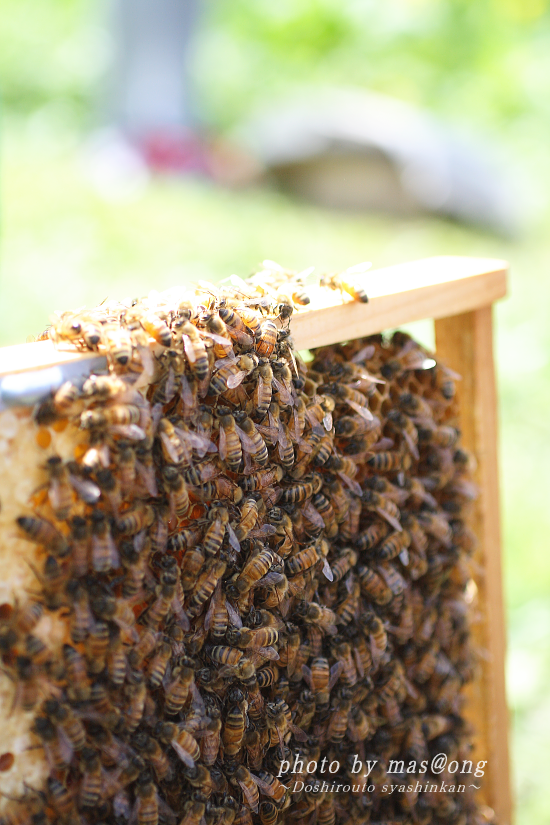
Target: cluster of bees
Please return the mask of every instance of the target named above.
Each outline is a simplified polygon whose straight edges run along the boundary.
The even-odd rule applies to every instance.
[[[333,825],[351,819],[356,825],[400,823],[470,825],[485,822],[471,795],[383,791],[389,759],[422,762],[441,752],[458,761],[469,758],[469,731],[461,715],[461,689],[473,676],[465,593],[470,583],[469,560],[475,541],[465,522],[472,497],[471,459],[458,445],[454,376],[403,332],[317,350],[307,365],[293,350],[287,322],[300,296],[300,283],[290,283],[286,300],[279,298],[289,275],[274,268],[263,274],[271,294],[254,281],[218,290],[212,286],[181,298],[169,294],[127,305],[105,304],[93,311],[58,315],[50,333],[56,342],[107,353],[110,372],[64,385],[34,412],[42,426],[65,420],[81,428],[86,443],[72,462],[52,454],[46,461],[47,484],[34,495],[29,512],[17,518],[19,531],[42,549],[41,564],[35,568],[38,595],[0,620],[1,665],[17,685],[15,703],[34,714],[33,733],[50,771],[45,788],[28,788],[24,798],[12,801],[1,823],[240,825]],[[340,768],[329,780],[350,785],[352,757],[378,760],[369,780],[376,790],[343,794],[310,791],[321,774],[280,772],[283,764],[338,761]],[[46,610],[67,617],[67,636],[59,658],[32,631]],[[299,779],[311,789],[292,792]]]

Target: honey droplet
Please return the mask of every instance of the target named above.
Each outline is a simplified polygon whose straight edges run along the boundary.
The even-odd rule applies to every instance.
[[[52,438],[51,434],[47,428],[39,428],[39,429],[36,435],[36,442],[41,449],[46,449],[50,446]]]
[[[52,425],[52,428],[54,431],[59,433],[64,431],[68,424],[68,418],[61,418],[61,419],[54,421]]]

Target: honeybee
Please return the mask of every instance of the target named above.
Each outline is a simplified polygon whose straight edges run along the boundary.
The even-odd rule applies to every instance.
[[[387,634],[382,620],[376,614],[372,613],[366,615],[363,620],[364,625],[370,637],[372,660],[375,667],[379,665],[387,648],[388,642]]]
[[[142,411],[140,407],[132,404],[114,404],[102,409],[98,408],[83,412],[80,417],[80,426],[84,429],[94,429],[138,426],[142,419]]]
[[[206,346],[197,328],[189,321],[183,321],[177,325],[177,339],[183,342],[183,348],[191,370],[199,381],[205,380],[209,372],[209,366],[208,357],[206,351]]]
[[[229,643],[243,649],[251,648],[255,649],[260,648],[268,648],[278,643],[278,630],[272,627],[262,627],[255,629],[237,629],[233,628],[228,631],[226,635]]]
[[[233,667],[237,665],[242,659],[244,655],[243,651],[237,649],[232,647],[216,645],[208,649],[207,650],[209,656],[215,664],[225,665]]]
[[[110,629],[108,624],[102,620],[93,624],[88,633],[85,645],[86,655],[88,662],[88,668],[90,673],[99,673],[104,670],[106,663],[106,659],[110,636]]]
[[[311,545],[285,559],[285,567],[287,572],[290,576],[294,576],[309,569],[317,564],[321,557],[315,545]]]
[[[429,403],[421,397],[410,392],[404,392],[399,395],[398,402],[399,407],[404,413],[408,415],[430,420],[432,417],[432,409]]]
[[[149,684],[153,689],[157,688],[161,685],[167,670],[172,654],[172,647],[170,642],[167,640],[160,643],[154,656],[150,661],[147,669],[147,673]]]
[[[410,417],[406,415],[399,409],[391,409],[387,415],[387,419],[393,428],[402,435],[409,451],[415,460],[419,460],[418,443],[420,436],[419,432]]]
[[[257,366],[258,360],[254,355],[244,354],[236,358],[225,358],[219,363],[219,367],[213,375],[208,388],[208,395],[216,397],[240,386],[244,380]]]
[[[190,504],[188,489],[181,472],[180,474],[175,467],[168,465],[163,468],[163,480],[165,489],[168,495],[169,504],[171,512],[179,518],[183,518],[189,510]]]
[[[380,516],[386,520],[396,531],[401,532],[403,528],[400,522],[400,511],[396,504],[390,499],[368,489],[364,490],[361,498],[362,502],[366,509],[375,511]]]
[[[220,416],[219,441],[219,454],[223,461],[225,461],[230,470],[234,472],[238,472],[242,462],[242,454],[241,441],[237,429],[234,417],[226,407],[218,408],[218,413]]]
[[[235,528],[235,533],[238,541],[243,542],[244,540],[254,528],[259,518],[259,508],[258,501],[252,497],[247,497],[242,503],[240,507],[240,518],[239,522]]]
[[[266,548],[264,548],[249,558],[235,581],[235,586],[237,593],[241,596],[245,595],[258,582],[267,575],[274,562],[273,552]]]
[[[58,456],[51,456],[46,463],[46,467],[49,477],[48,494],[48,498],[56,519],[61,520],[67,519],[73,504],[73,495],[68,473],[67,467],[63,465],[62,459]]]
[[[318,473],[314,473],[302,482],[290,485],[282,490],[281,500],[285,503],[296,503],[304,501],[320,491],[323,484],[323,479]]]
[[[101,762],[98,752],[89,747],[84,747],[80,754],[82,777],[79,790],[79,804],[85,808],[90,808],[96,806],[100,798],[102,786],[102,773]]]
[[[364,711],[361,707],[354,704],[351,709],[348,718],[348,734],[352,742],[363,742],[371,736],[374,732],[374,726],[372,720]]]
[[[47,716],[37,716],[34,721],[32,730],[40,739],[46,759],[51,770],[61,771],[65,770],[72,760],[72,750],[66,747],[65,743],[59,737],[55,727]]]
[[[242,791],[245,802],[248,807],[252,812],[257,813],[259,805],[259,794],[256,780],[242,764],[235,770],[234,774],[230,777],[230,781],[234,784],[238,784]]]
[[[211,522],[204,535],[203,540],[203,546],[205,553],[211,556],[216,556],[221,549],[229,520],[229,513],[226,507],[214,507],[209,514],[209,518]]]
[[[218,309],[220,317],[225,324],[230,337],[234,340],[238,342],[242,350],[247,351],[252,348],[254,341],[253,336],[249,334],[242,319],[238,313],[232,308],[222,304]]]
[[[73,795],[61,781],[54,777],[49,776],[46,783],[48,791],[48,796],[51,803],[57,814],[64,819],[68,817],[72,812],[74,808],[74,800]]]
[[[361,586],[367,596],[377,604],[382,605],[388,604],[392,599],[394,595],[391,589],[381,575],[375,570],[365,564],[361,564],[358,569],[357,572]]]
[[[351,577],[351,582],[346,582],[347,588],[347,592],[343,599],[338,606],[336,612],[337,618],[336,620],[338,624],[349,624],[358,613],[361,590],[359,582]]]
[[[325,657],[315,657],[311,664],[311,670],[306,664],[302,665],[302,675],[314,695],[315,700],[317,707],[325,707],[329,705],[331,690],[337,682],[343,670],[343,666],[341,662],[337,662],[331,666]]]
[[[83,656],[74,648],[66,643],[63,647],[63,656],[69,684],[67,692],[70,699],[72,695],[78,701],[87,701],[90,697],[91,690],[85,661]]]
[[[157,790],[155,785],[145,772],[139,778],[135,786],[135,791],[137,799],[137,821],[138,825],[158,825],[159,819],[159,808]]]
[[[388,472],[408,470],[411,465],[411,458],[410,454],[402,451],[380,451],[370,456],[367,460],[367,464],[375,471]]]
[[[356,301],[364,303],[368,302],[368,297],[365,291],[357,282],[356,277],[363,274],[372,266],[371,262],[366,261],[350,267],[339,273],[331,275],[322,275],[319,282],[321,287],[329,288],[333,290],[339,290],[342,294],[344,292]]]
[[[227,565],[226,561],[222,560],[211,559],[197,580],[194,592],[186,603],[186,610],[190,616],[196,616],[201,613],[207,601],[212,595],[218,582],[224,574]]]
[[[116,545],[112,537],[110,525],[105,513],[98,510],[93,510],[91,518],[91,527],[92,531],[91,542],[91,562],[93,570],[98,573],[104,573],[119,567],[120,561]],[[123,524],[127,522],[126,516]]]
[[[407,530],[395,532],[385,539],[381,545],[376,551],[377,557],[382,560],[387,561],[399,556],[403,563],[408,563],[409,556],[407,549],[411,542],[411,537]]]
[[[192,458],[192,453],[184,438],[182,438],[183,432],[180,428],[176,428],[169,418],[162,417],[158,424],[158,432],[161,442],[161,447],[164,459],[169,464],[173,464],[185,466],[189,466]]]
[[[126,730],[131,734],[137,729],[143,717],[147,693],[147,688],[143,674],[137,671],[132,671],[129,676],[129,682],[125,685],[124,690],[128,703],[125,708],[125,722]]]
[[[140,312],[138,318],[139,322],[145,331],[158,343],[167,348],[171,346],[172,342],[172,335],[166,321],[154,311]]]
[[[241,479],[240,482],[242,489],[246,492],[252,492],[257,490],[261,491],[273,486],[282,480],[284,473],[283,468],[278,465],[273,465],[259,470]]]
[[[41,426],[48,426],[60,419],[76,413],[82,409],[81,392],[79,386],[71,381],[66,381],[52,396],[40,404],[35,414],[36,423]]]
[[[41,545],[58,558],[65,558],[70,552],[70,547],[65,536],[54,527],[51,523],[44,519],[30,516],[21,516],[16,519],[18,525],[29,540]]]
[[[209,720],[200,743],[200,753],[201,759],[205,765],[210,766],[214,764],[218,756],[220,746],[220,742],[222,723],[220,710],[216,708],[209,709]]]
[[[266,444],[250,418],[243,412],[234,414],[234,419],[238,424],[236,430],[242,443],[245,452],[249,454],[256,463],[263,467],[267,463],[269,458]]]

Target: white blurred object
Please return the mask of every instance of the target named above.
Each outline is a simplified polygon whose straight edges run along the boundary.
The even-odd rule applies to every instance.
[[[375,209],[400,214],[412,214],[422,211],[435,212],[509,234],[518,230],[520,218],[519,196],[511,175],[495,159],[494,147],[484,151],[479,142],[467,141],[428,113],[400,101],[376,93],[359,90],[331,89],[318,91],[311,90],[292,100],[269,104],[239,128],[238,136],[286,189],[323,205],[351,209]]]

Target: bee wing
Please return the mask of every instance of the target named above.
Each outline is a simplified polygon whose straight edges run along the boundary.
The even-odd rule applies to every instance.
[[[196,354],[195,354],[193,342],[189,336],[185,334],[182,335],[185,353],[190,364],[193,364],[196,360]]]
[[[291,731],[296,739],[301,742],[305,742],[308,738],[308,734],[300,728],[295,725],[291,723],[288,723],[288,726]]]
[[[383,437],[376,443],[369,447],[369,452],[373,452],[386,451],[392,449],[395,445],[394,440],[388,437]]]
[[[224,461],[227,456],[227,442],[225,430],[222,426],[220,426],[219,433],[219,441],[218,448],[220,456]]]
[[[314,271],[315,269],[315,265],[308,267],[297,274],[296,279],[297,280],[304,280],[308,278]]]
[[[362,661],[359,652],[356,648],[353,648],[353,654],[357,671],[360,677],[364,678],[365,673]]]
[[[243,446],[246,451],[253,454],[256,452],[256,447],[254,443],[244,431],[237,425],[235,425],[235,428]]]
[[[302,512],[311,523],[319,528],[324,529],[325,525],[324,521],[322,517],[314,506],[309,500],[303,504],[301,508]]]
[[[162,432],[160,435],[161,439],[166,450],[172,461],[176,464],[180,463],[180,457],[179,453],[173,445],[171,440],[166,433]]]
[[[365,261],[349,267],[341,274],[353,275],[365,273],[367,271],[372,267],[372,262],[368,261]]]
[[[391,525],[397,531],[401,532],[403,529],[398,519],[389,513],[382,507],[375,507],[375,511]]]
[[[477,496],[479,492],[477,485],[473,482],[466,479],[458,478],[449,485],[449,489],[461,496],[471,500],[474,500]]]
[[[350,478],[344,473],[338,471],[338,475],[344,483],[348,486],[350,490],[358,496],[361,496],[362,492],[362,488],[355,480]]]
[[[344,669],[344,663],[338,660],[330,669],[330,676],[328,686],[329,690],[332,690],[339,678]]]
[[[113,801],[113,813],[116,819],[121,818],[126,820],[130,819],[132,812],[132,807],[130,801],[129,794],[127,790],[123,788],[115,794]],[[116,787],[116,778],[112,777],[108,775],[107,779],[112,781],[113,786]],[[105,784],[105,790],[107,797],[110,797],[108,783]],[[121,772],[117,772],[118,776]]]
[[[147,468],[136,459],[136,469],[142,480],[149,495],[156,497],[158,494],[158,490],[156,482],[154,468]]]
[[[229,620],[232,626],[238,628],[242,628],[242,621],[239,613],[227,599],[226,599],[225,603],[228,614]]]
[[[400,560],[404,566],[408,566],[410,561],[408,549],[404,548],[399,554],[399,558]]]
[[[229,346],[232,344],[231,340],[225,337],[205,330],[201,330],[201,334],[205,336],[210,338],[223,346]]]
[[[171,608],[176,618],[176,622],[184,631],[188,632],[190,629],[190,624],[189,619],[182,606],[177,596],[174,596],[171,603]]]
[[[325,576],[328,580],[332,582],[334,580],[334,576],[327,559],[325,558],[324,557],[322,571]],[[331,634],[329,635],[333,635],[335,634]]]
[[[256,582],[257,586],[265,586],[265,587],[277,584],[283,580],[283,574],[273,571],[268,573]]]
[[[190,408],[194,406],[195,402],[195,397],[193,391],[189,382],[186,376],[182,374],[181,379],[182,386],[181,389],[181,395],[183,402],[185,406]]]
[[[225,366],[229,366],[237,363],[238,359],[234,354],[233,355],[224,357],[219,359],[215,361],[214,366],[216,370],[217,370]]]
[[[150,383],[154,375],[155,371],[154,359],[149,349],[143,346],[138,346],[137,348],[143,369],[137,380],[133,385],[134,389],[138,389]]]
[[[258,424],[256,424],[256,429],[264,436],[266,436],[274,442],[277,438],[280,431],[276,428]]]
[[[197,450],[197,452],[202,451],[202,456],[204,456],[211,446],[215,446],[210,440],[210,439],[189,430],[183,430],[175,425],[174,429],[179,437],[184,447],[186,447],[188,443],[192,448]],[[192,456],[188,451],[186,455],[188,461],[191,461]]]
[[[267,659],[276,661],[280,659],[278,652],[273,647],[269,646],[270,647],[260,647],[255,650],[256,653]]]
[[[327,432],[331,432],[333,424],[333,420],[332,413],[328,412],[327,412],[323,418],[322,422],[324,427]]]
[[[283,382],[279,381],[277,378],[273,377],[272,382],[277,389],[282,402],[287,405],[291,403],[292,399],[291,395],[289,391]]]
[[[248,806],[255,814],[258,810],[258,799],[256,795],[252,792],[244,781],[237,781],[242,790],[244,798],[245,798]]]
[[[169,367],[168,374],[165,383],[164,388],[164,392],[166,403],[170,402],[173,398],[175,394],[176,390],[176,380],[175,373],[172,367]]]
[[[304,664],[302,667],[302,675],[304,679],[308,685],[311,690],[314,690],[312,675],[310,668]]]
[[[404,438],[410,453],[416,459],[414,460],[419,460],[419,454],[417,445],[414,440],[412,436],[405,430],[401,430],[402,434]]]
[[[373,417],[372,413],[366,407],[362,407],[354,401],[350,399],[345,399],[346,403],[359,415],[367,421],[372,421]]]
[[[175,740],[171,740],[171,744],[176,753],[182,762],[190,768],[195,768],[195,762],[191,755]]]
[[[84,503],[91,505],[95,504],[99,499],[101,495],[101,489],[94,483],[86,479],[82,479],[77,476],[69,475],[70,481],[78,495]]]
[[[277,532],[275,526],[268,524],[264,524],[258,529],[251,530],[248,535],[249,538],[261,538],[266,536],[273,535]]]
[[[109,429],[112,433],[120,435],[131,440],[142,440],[146,438],[146,433],[142,428],[135,424],[130,424],[128,425],[111,425]]]
[[[273,796],[273,790],[270,784],[266,782],[257,776],[251,773],[250,775],[259,788],[265,795],[269,796]]]
[[[236,551],[234,552],[240,553],[241,549],[240,543],[231,524],[227,523],[227,529],[229,540],[230,546]]]
[[[66,764],[70,765],[74,753],[74,749],[69,738],[61,726],[57,725],[56,728],[58,736],[61,755]]]
[[[297,410],[294,409],[292,414],[293,416],[293,423],[291,429],[291,435],[294,441],[298,442],[300,439],[302,434],[302,430],[300,424],[299,416]]]
[[[226,382],[229,389],[234,389],[238,387],[243,382],[244,378],[248,375],[248,371],[244,370],[241,370],[236,373],[229,375]]]
[[[370,360],[373,356],[375,352],[375,346],[371,344],[367,344],[354,355],[351,359],[352,363],[358,364],[363,361]]]
[[[262,265],[264,269],[269,270],[275,272],[285,273],[286,271],[281,265],[274,261],[269,259],[262,260]]]

